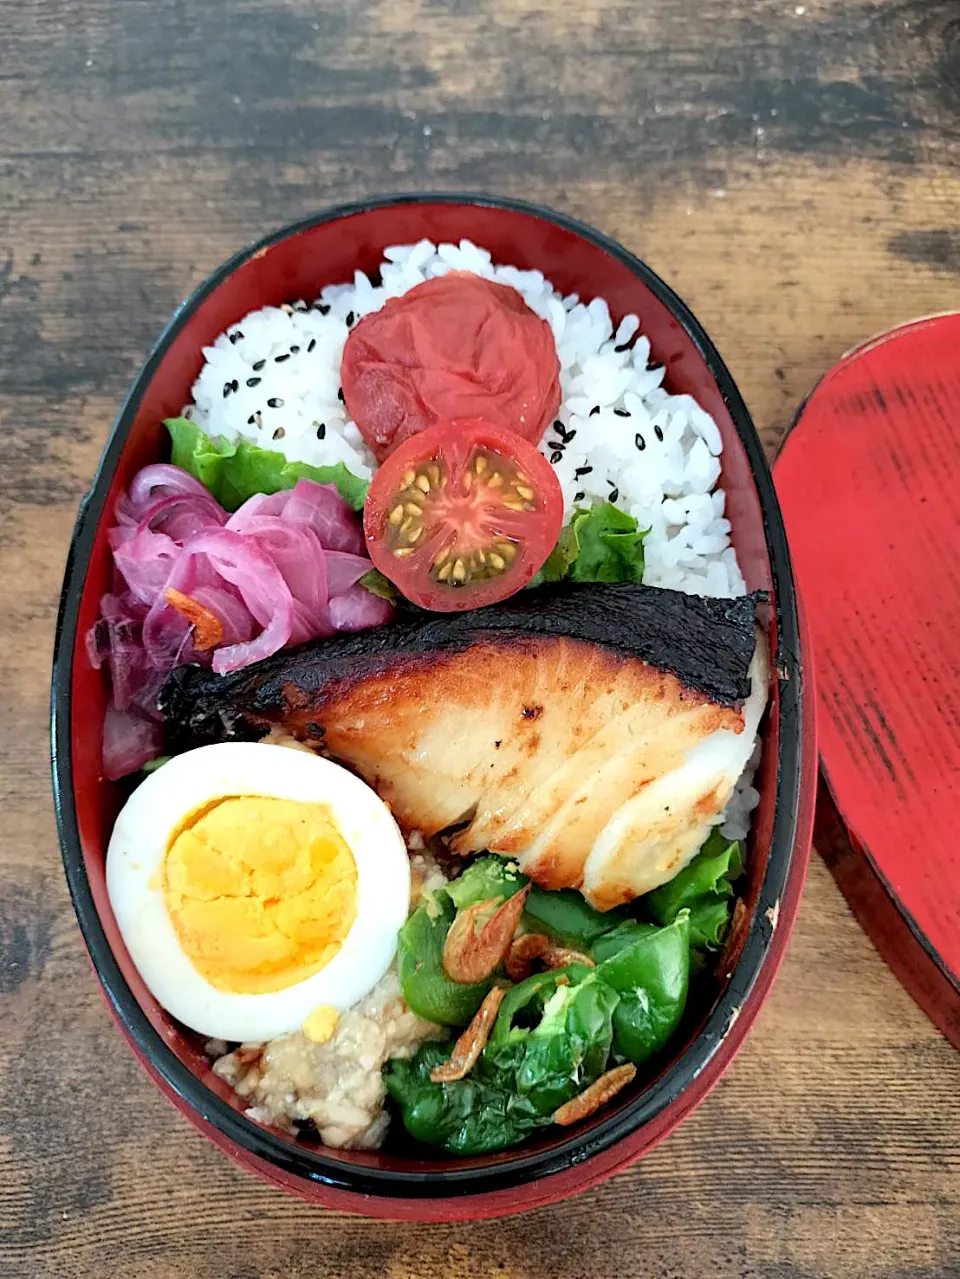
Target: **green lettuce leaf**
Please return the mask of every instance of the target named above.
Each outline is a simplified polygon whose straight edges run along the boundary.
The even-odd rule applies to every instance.
[[[643,542],[648,530],[640,530],[636,519],[621,511],[607,501],[589,509],[575,511],[572,526],[578,547],[578,552],[570,567],[569,576],[574,582],[641,582],[644,568]]]
[[[342,462],[329,466],[316,467],[302,462],[289,461],[282,453],[264,449],[245,441],[234,443],[208,437],[193,421],[182,417],[164,421],[173,443],[171,461],[197,478],[227,510],[233,511],[251,496],[258,493],[272,493],[291,488],[302,477],[323,484],[334,484],[346,502],[356,511],[362,509],[369,483],[353,475]]]
[[[570,521],[562,530],[556,547],[531,585],[560,581],[617,583],[642,581],[644,567],[643,541],[648,531],[639,529],[637,520],[607,501],[588,508],[576,508]]]
[[[359,583],[370,593],[380,597],[394,604],[400,602],[402,598],[397,588],[378,569],[371,569],[360,578]]]
[[[577,512],[571,522],[562,528],[556,547],[551,553],[531,584],[560,581],[567,577],[571,566],[577,557],[579,550],[576,528]]]
[[[727,932],[736,894],[734,883],[744,871],[743,851],[740,842],[726,839],[715,828],[694,859],[670,881],[649,893],[643,900],[653,919],[662,926],[668,925],[686,908],[690,913],[690,938],[693,948],[715,951],[721,949]]]
[[[154,759],[147,762],[140,767],[140,772],[144,774],[148,774],[157,770],[167,763],[171,759],[171,755],[161,755]]]

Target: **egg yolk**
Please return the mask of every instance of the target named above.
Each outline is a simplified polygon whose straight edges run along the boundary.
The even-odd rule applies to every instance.
[[[326,805],[266,797],[226,797],[195,811],[178,827],[169,843],[164,864],[164,896],[166,907],[183,951],[201,975],[218,990],[240,994],[268,993],[284,989],[314,975],[335,956],[357,916],[357,873],[355,860]]]
[[[303,1022],[301,1029],[305,1037],[313,1043],[322,1044],[330,1040],[335,1032],[339,1019],[339,1013],[337,1009],[329,1005],[320,1005]]]

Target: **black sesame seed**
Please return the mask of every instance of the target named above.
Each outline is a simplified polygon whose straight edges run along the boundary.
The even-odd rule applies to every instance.
[[[307,352],[310,353],[315,349],[316,345],[316,339],[311,339],[310,343],[309,343],[307,348]]]
[[[609,495],[609,501],[612,503],[616,503],[619,497],[619,488],[613,488]]]
[[[587,464],[586,466],[580,467],[575,470],[575,478],[579,478],[592,472],[593,467]]]
[[[556,432],[562,435],[564,430],[563,424],[559,419],[553,422],[553,426]]]
[[[277,440],[282,439],[285,435],[285,430],[283,427],[279,427],[272,433],[272,439]]]
[[[342,387],[338,389],[338,398],[341,403],[345,403],[345,399],[344,394]]]
[[[299,353],[301,349],[299,345],[292,345],[289,351],[293,354]]]
[[[239,383],[237,379],[232,379],[231,385],[233,392],[237,392],[239,389]]]
[[[565,443],[559,441],[548,441],[547,444],[548,448],[561,452],[563,452],[565,448]]]
[[[248,416],[247,423],[248,425],[252,425],[255,423],[255,419],[254,415]]]
[[[259,372],[265,367],[266,361],[265,359],[262,359],[253,364],[252,368],[254,372]]]
[[[347,315],[345,320],[347,327],[351,327],[355,321],[355,313],[351,310]]]
[[[259,377],[251,377],[246,380],[246,386],[250,388],[256,387],[263,380]]]
[[[323,440],[325,437],[326,427],[324,423],[320,423],[317,427],[316,431],[316,435],[318,440]]]
[[[238,339],[239,334],[235,332],[228,334],[228,339],[231,345],[234,345]]]
[[[561,461],[562,457],[562,451],[554,451],[551,455],[550,460],[553,465],[555,465]]]
[[[627,418],[631,416],[630,412],[624,408],[614,408],[614,414],[618,416]]]
[[[301,299],[294,303],[294,310],[301,313],[309,310],[307,303]]]
[[[317,310],[321,315],[325,315],[329,314],[331,308],[329,304],[325,304],[318,299],[313,305],[315,310]]]
[[[614,351],[617,353],[622,353],[628,350],[634,345],[635,337],[623,343],[619,344],[614,347]]]
[[[663,433],[661,428],[659,425],[655,425],[654,430],[657,439],[661,442],[663,441]]]
[[[223,398],[227,398],[232,390],[232,383],[228,382],[223,385]]]
[[[276,356],[273,362],[280,363],[284,362],[290,358],[289,352],[284,354]]]
[[[600,413],[600,405],[595,405],[590,411],[589,415],[591,417]]]
[[[639,431],[635,436],[635,445],[639,451],[643,451],[647,445],[642,434]]]
[[[283,407],[284,402],[283,399],[276,397],[270,397],[267,402],[267,406],[271,408],[278,408]]]
[[[574,497],[574,501],[577,502],[584,500],[586,494],[582,491],[578,491]]]

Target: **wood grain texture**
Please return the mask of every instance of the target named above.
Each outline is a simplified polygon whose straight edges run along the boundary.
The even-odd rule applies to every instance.
[[[220,259],[265,229],[342,199],[391,189],[486,188],[556,204],[617,236],[675,285],[714,335],[771,447],[814,380],[850,345],[911,316],[957,307],[960,293],[960,14],[950,0],[356,0],[0,0],[0,616],[0,1000],[0,1275],[28,1279],[240,1279],[608,1276],[931,1279],[960,1272],[960,1061],[897,984],[855,924],[825,869],[815,861],[788,961],[736,1065],[696,1115],[639,1167],[575,1201],[521,1218],[472,1226],[392,1226],[313,1211],[258,1184],[206,1145],[146,1083],[112,1025],[88,969],[62,881],[49,797],[46,725],[49,655],[60,575],[74,517],[120,397],[173,305]]]

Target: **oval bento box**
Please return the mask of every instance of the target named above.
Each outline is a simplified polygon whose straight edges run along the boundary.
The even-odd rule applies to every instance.
[[[758,437],[737,388],[712,342],[686,306],[650,269],[611,239],[560,214],[510,199],[444,194],[385,198],[334,209],[275,233],[226,262],[178,309],[139,373],[110,434],[96,478],[81,506],[69,554],[59,614],[52,688],[53,778],[63,862],[79,923],[106,999],[130,1046],[154,1082],[205,1135],[244,1166],[315,1203],[374,1216],[427,1220],[493,1217],[553,1202],[599,1182],[647,1153],[701,1101],[735,1054],[771,985],[796,914],[809,852],[815,787],[815,749],[811,679],[802,642],[802,622],[777,500]],[[562,292],[606,297],[615,316],[636,312],[672,391],[691,393],[715,417],[724,441],[722,477],[734,544],[749,588],[770,594],[769,627],[777,673],[763,730],[763,759],[756,784],[761,796],[750,839],[745,915],[715,992],[680,1033],[653,1076],[640,1077],[611,1104],[580,1125],[507,1153],[473,1157],[333,1150],[259,1126],[244,1115],[244,1104],[211,1070],[201,1042],[169,1017],[145,989],[121,940],[107,897],[104,854],[122,793],[100,773],[100,730],[108,693],[106,680],[86,659],[84,641],[110,577],[107,519],[117,497],[139,467],[164,456],[162,419],[179,413],[202,364],[202,348],[251,309],[316,295],[324,285],[375,270],[384,246],[424,238],[440,241],[474,240],[503,261],[542,270]]]

